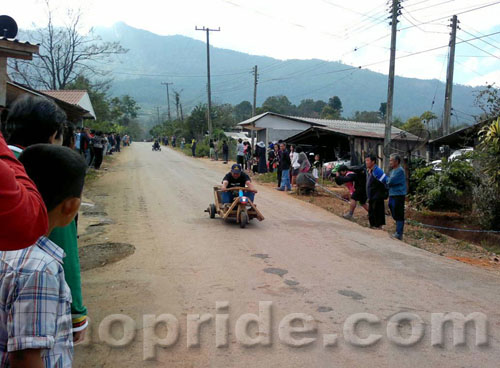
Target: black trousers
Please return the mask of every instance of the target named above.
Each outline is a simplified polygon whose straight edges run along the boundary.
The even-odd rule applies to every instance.
[[[369,212],[368,210],[369,220],[370,226],[375,227],[379,227],[383,225],[385,225],[385,209],[384,200],[382,199],[376,199],[374,200],[370,199],[369,202]]]
[[[94,165],[95,169],[99,169],[102,163],[103,159],[103,148],[94,148]]]
[[[282,170],[278,168],[277,171],[277,177],[278,187],[281,187],[282,171]]]

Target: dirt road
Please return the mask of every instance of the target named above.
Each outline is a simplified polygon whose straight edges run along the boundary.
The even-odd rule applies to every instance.
[[[95,218],[83,215],[80,226],[82,244],[110,242],[128,243],[135,246],[135,253],[117,262],[83,272],[84,297],[93,321],[89,345],[75,347],[75,367],[423,367],[498,367],[500,359],[500,277],[496,274],[425,252],[389,238],[386,233],[361,227],[318,208],[268,188],[260,187],[256,202],[266,218],[263,222],[254,221],[245,229],[218,219],[210,219],[203,211],[212,200],[212,188],[229,168],[221,163],[191,158],[171,150],[152,152],[150,144],[135,143],[120,154],[112,166],[87,192],[87,197],[95,203],[98,214],[107,219],[98,226],[89,226]],[[489,321],[488,346],[477,346],[473,327],[468,330],[466,346],[453,347],[451,327],[446,329],[444,347],[431,345],[431,313],[483,313]],[[179,337],[171,347],[157,347],[154,359],[144,360],[145,344],[143,315],[170,314],[179,321]],[[398,339],[387,320],[401,312],[407,312],[424,321],[421,341],[409,347],[401,347],[392,342]],[[127,346],[119,348],[102,341],[105,334],[103,319],[114,314],[129,316],[135,338]],[[247,313],[259,314],[259,302],[272,302],[269,331],[263,319],[260,333],[254,323],[247,331],[251,338],[268,342],[267,346],[245,347],[242,335],[235,332],[238,318]],[[201,327],[199,347],[191,334],[188,348],[187,315],[210,314],[213,318]],[[304,323],[298,320],[288,325],[282,319],[293,312],[313,316],[306,326],[316,331],[287,335],[287,331]],[[229,339],[226,347],[215,347],[225,336],[220,329],[216,338],[216,315],[229,314]],[[369,313],[374,322],[361,321],[351,330],[348,317],[358,313]],[[403,323],[395,333],[407,342],[412,338],[409,324]],[[359,347],[370,334],[381,334],[380,341],[367,347]],[[113,324],[112,334],[117,341],[124,337],[121,324]],[[311,338],[308,346],[294,347],[289,345],[304,338]],[[155,331],[161,340],[168,333],[161,324]],[[327,346],[332,337],[324,334],[338,334],[335,346]],[[216,310],[216,302],[228,302],[229,308]],[[261,304],[262,318],[266,318],[266,305]],[[413,334],[420,335],[414,323]],[[480,335],[483,328],[476,323]]]

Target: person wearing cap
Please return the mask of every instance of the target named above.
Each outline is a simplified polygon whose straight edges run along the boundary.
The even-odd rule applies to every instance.
[[[251,181],[250,177],[244,172],[239,164],[233,164],[230,172],[225,175],[222,182],[222,190],[238,187],[246,187],[251,191],[245,191],[244,194],[247,197],[253,202],[254,201],[254,197],[257,192]],[[232,203],[234,198],[233,192],[229,191],[221,191],[222,199],[222,203]]]

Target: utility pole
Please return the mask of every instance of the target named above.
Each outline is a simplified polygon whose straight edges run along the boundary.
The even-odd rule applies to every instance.
[[[253,72],[254,78],[254,91],[253,98],[252,113],[252,117],[256,115],[256,101],[257,91],[258,77],[258,73],[257,69],[258,69],[257,65],[255,65],[252,74]],[[253,150],[255,149],[254,144],[254,138],[255,132],[253,128],[251,131],[251,142],[252,152],[256,152]],[[253,123],[253,127],[255,127],[255,123]]]
[[[211,137],[212,133],[211,110],[211,95],[210,72],[210,61],[209,38],[209,33],[212,31],[220,31],[220,27],[217,29],[211,29],[206,27],[198,28],[196,25],[195,30],[200,31],[205,31],[206,33],[207,55],[207,84],[208,104],[208,108],[207,115],[209,135]]]
[[[160,107],[158,106],[156,107],[157,111],[157,122],[159,126],[160,124],[160,111],[159,113]]]
[[[391,17],[391,36],[390,59],[388,82],[387,104],[386,111],[385,131],[384,140],[384,147],[388,146],[391,140],[392,122],[393,105],[394,87],[395,67],[396,45],[396,40],[398,17],[401,13],[401,7],[400,0],[392,0]],[[388,171],[389,158],[386,151],[384,159],[384,169]]]
[[[454,67],[455,49],[456,39],[457,23],[458,23],[456,14],[451,19],[452,23],[451,26],[452,30],[450,34],[449,53],[445,96],[444,114],[442,128],[442,132],[443,136],[448,135],[450,131],[450,126],[452,103],[452,97],[453,79]]]
[[[257,93],[258,75],[258,71],[257,73],[258,66],[256,65],[255,64],[253,72],[254,78],[254,86],[253,103],[252,116],[255,116],[256,114],[256,101]]]
[[[161,84],[166,86],[167,90],[167,97],[168,117],[168,121],[171,121],[171,114],[169,98],[169,85],[171,85],[174,83],[170,82],[162,82]]]

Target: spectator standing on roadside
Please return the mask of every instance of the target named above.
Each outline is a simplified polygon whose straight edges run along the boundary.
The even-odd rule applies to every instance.
[[[370,227],[380,229],[385,225],[385,208],[384,201],[386,198],[387,191],[384,183],[386,180],[386,176],[381,168],[376,165],[376,156],[372,154],[365,158],[366,170],[366,191],[369,204],[369,210],[368,208]]]
[[[40,143],[45,143],[61,145],[64,136],[63,132],[66,115],[52,100],[40,97],[26,95],[15,101],[11,107],[4,126],[6,133],[14,146],[9,146],[14,153],[18,155],[27,147]],[[77,316],[73,322],[77,333],[87,327],[86,309],[83,305],[81,292],[80,269],[77,241],[76,223],[74,219],[66,227],[56,227],[48,237],[62,248],[66,254],[63,266],[67,281],[72,293],[72,312]],[[67,145],[71,146],[71,141],[66,139]]]
[[[215,145],[213,139],[210,139],[209,142],[209,157],[212,161],[215,160]]]
[[[279,148],[275,149],[276,156],[275,160],[275,164],[277,169],[277,179],[278,185],[277,183],[277,188],[281,188],[282,171],[280,163],[282,160],[282,156],[283,152],[281,149],[281,144],[284,141],[280,140],[279,140],[275,147],[277,146]]]
[[[386,183],[389,189],[389,206],[392,216],[396,223],[396,231],[393,235],[393,237],[401,240],[403,239],[403,234],[405,218],[405,197],[407,193],[406,178],[405,172],[401,165],[401,160],[400,156],[396,154],[392,154],[390,157],[389,164],[392,170],[387,178]]]
[[[315,181],[318,182],[319,176],[321,172],[321,165],[320,156],[321,155],[317,154],[314,156],[314,160],[312,173],[313,177],[317,180]]]
[[[242,168],[244,164],[244,159],[245,155],[243,142],[241,138],[239,138],[238,141],[236,149],[236,161]]]
[[[80,152],[80,148],[81,128],[79,127],[76,128],[75,137],[75,145],[74,149],[78,152]]]
[[[296,177],[298,176],[299,172],[300,164],[298,161],[299,156],[295,149],[295,145],[290,145],[290,151],[289,155],[290,155],[291,166],[290,171],[291,169],[291,182],[292,188],[296,183]]]
[[[222,146],[223,162],[225,164],[227,164],[228,160],[229,151],[229,147],[226,140],[223,140]]]
[[[193,138],[192,141],[191,146],[192,156],[195,157],[196,157],[196,143],[197,145],[196,139]]]
[[[102,132],[98,131],[95,135],[93,139],[94,157],[94,169],[99,170],[103,160],[103,156],[104,146],[107,142],[107,140],[103,137]]]
[[[13,153],[8,147],[0,131],[0,198],[3,198],[0,202],[0,249],[5,251],[25,248],[34,244],[39,237],[47,233],[48,227],[48,220],[46,207],[40,194],[36,186],[28,176],[23,165],[16,159]]]
[[[291,161],[290,160],[290,155],[286,148],[286,144],[281,142],[280,147],[281,154],[280,165],[279,167],[281,171],[281,186],[276,190],[285,191],[291,191],[290,174]]]
[[[115,136],[115,150],[116,152],[120,152],[121,138],[121,137],[119,133],[118,132]]]

